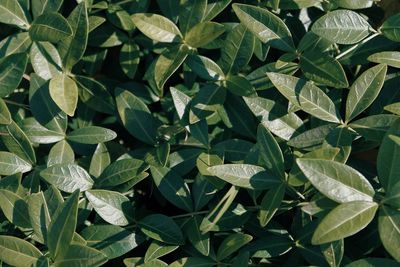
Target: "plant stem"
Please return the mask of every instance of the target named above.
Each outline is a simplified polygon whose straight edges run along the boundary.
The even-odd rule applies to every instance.
[[[335,57],[336,60],[338,60],[351,52],[357,48],[361,45],[364,44],[377,36],[381,34],[379,32],[375,32],[375,33],[371,35],[362,41],[356,44],[343,52]]]

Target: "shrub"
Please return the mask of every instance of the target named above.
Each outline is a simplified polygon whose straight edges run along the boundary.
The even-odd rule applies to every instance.
[[[400,51],[400,9],[395,1],[353,0],[280,0],[258,1],[202,0],[191,1],[169,0],[76,1],[0,0],[0,233],[0,259],[4,266],[143,266],[147,267],[246,266],[399,266],[400,254],[400,92]]]

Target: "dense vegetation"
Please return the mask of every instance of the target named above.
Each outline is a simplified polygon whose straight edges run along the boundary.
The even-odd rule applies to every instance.
[[[400,51],[400,10],[398,1],[348,0],[156,0],[84,0],[74,1],[52,0],[0,0],[0,266],[140,266],[144,267],[281,266],[400,266]]]

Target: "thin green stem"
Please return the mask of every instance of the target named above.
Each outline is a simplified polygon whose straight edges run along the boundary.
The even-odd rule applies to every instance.
[[[375,32],[375,33],[371,35],[362,41],[356,44],[343,52],[338,55],[337,55],[335,59],[338,60],[351,52],[357,48],[361,45],[364,44],[372,39],[376,37],[381,34],[379,32]]]

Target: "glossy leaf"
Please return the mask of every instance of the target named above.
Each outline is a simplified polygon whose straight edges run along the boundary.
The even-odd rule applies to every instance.
[[[168,244],[179,245],[183,243],[183,236],[181,230],[171,218],[161,214],[153,214],[144,218],[138,222],[138,224],[142,232],[151,238]]]
[[[62,204],[59,209],[55,216],[53,217],[48,229],[47,236],[47,245],[51,254],[53,259],[62,258],[67,254],[70,247],[70,244],[72,241],[76,226],[77,222],[78,207],[79,193],[79,189],[72,194],[71,194],[67,201]]]
[[[88,173],[81,167],[75,164],[59,163],[61,164],[55,164],[41,171],[41,176],[49,183],[54,185],[61,190],[67,192],[71,193],[78,189],[85,191],[91,189],[93,184],[93,181]]]
[[[42,253],[33,245],[27,241],[13,236],[1,235],[0,238],[0,259],[7,264],[12,265],[24,267],[35,265],[39,266],[42,261],[41,257]]]
[[[340,44],[352,44],[356,43],[360,41],[369,35],[371,28],[370,24],[360,15],[353,11],[347,10],[337,10],[328,13],[320,18],[313,24],[312,29],[313,32],[322,37],[323,37],[332,42]]]
[[[319,224],[313,235],[312,240],[312,244],[321,244],[341,239],[352,235],[358,232],[367,226],[373,218],[378,207],[378,204],[374,202],[356,201],[341,204],[334,209],[326,216],[323,219]]]
[[[332,100],[320,89],[313,84],[304,80],[289,75],[274,73],[266,73],[272,82],[279,91],[282,94],[292,103],[312,115],[322,120],[338,123],[340,122],[340,116]]]
[[[0,97],[4,97],[11,93],[15,89],[16,89],[20,82],[25,71],[28,61],[28,57],[26,53],[16,53],[0,59],[0,82],[1,86],[0,91]]]
[[[385,74],[386,76],[387,66],[384,64],[380,64],[380,65],[373,67],[361,74],[353,84],[350,89],[347,99],[346,104],[346,120],[349,121],[354,118],[362,112],[371,105],[378,95],[383,85]]]
[[[72,29],[67,20],[62,16],[58,13],[46,13],[36,18],[29,29],[30,38],[34,41],[47,41],[55,43],[68,37],[72,35]]]
[[[280,182],[278,177],[261,167],[255,165],[245,164],[226,164],[222,165],[218,165],[207,168],[212,175],[216,176],[221,179],[236,186],[251,189],[264,189],[272,187]]]
[[[309,181],[313,184],[313,186],[326,196],[331,199],[337,202],[342,203],[356,201],[371,201],[374,195],[374,191],[371,185],[363,175],[354,169],[344,164],[333,161],[314,159],[298,159],[297,163],[300,168]]]
[[[148,37],[156,41],[161,42],[176,42],[181,40],[182,36],[179,30],[173,22],[166,18],[160,15],[156,14],[137,13],[131,16],[131,17],[136,27],[144,34]]]
[[[78,99],[78,88],[75,82],[71,78],[64,74],[60,74],[53,77],[50,81],[49,88],[49,92],[52,99],[57,105],[60,109],[70,116],[74,116],[77,105]]]
[[[124,226],[128,224],[133,213],[131,205],[128,198],[117,192],[104,190],[89,190],[85,192],[87,198],[99,216],[107,222],[113,225],[117,225]]]
[[[233,8],[236,14],[244,25],[263,42],[271,46],[284,51],[291,52],[294,50],[294,45],[292,39],[291,34],[289,30],[281,19],[272,13],[265,9],[248,5],[240,4],[234,4]]]

